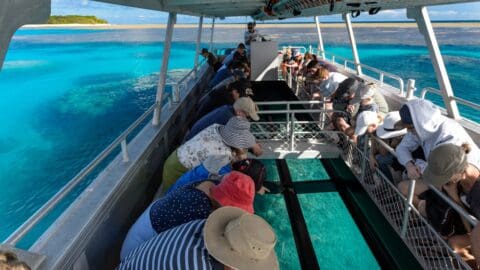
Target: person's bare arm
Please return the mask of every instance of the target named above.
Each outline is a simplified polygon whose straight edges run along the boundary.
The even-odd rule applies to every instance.
[[[261,145],[258,143],[254,145],[251,149],[252,153],[256,156],[257,156],[257,157],[262,155],[263,153],[263,151]]]
[[[473,256],[474,256],[476,261],[477,267],[476,269],[480,269],[480,223],[478,223],[472,232],[471,237],[471,244]]]

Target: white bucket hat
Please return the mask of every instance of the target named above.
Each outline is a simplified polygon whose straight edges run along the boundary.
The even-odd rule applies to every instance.
[[[210,255],[214,257],[219,262],[229,267],[242,270],[272,270],[279,269],[278,260],[274,249],[277,239],[275,233],[269,224],[262,218],[256,215],[250,214],[239,208],[226,206],[218,209],[209,215],[204,227],[204,236],[206,247]]]
[[[406,128],[400,129],[395,128],[395,124],[401,120],[400,114],[399,111],[392,111],[387,114],[383,122],[378,128],[376,132],[377,136],[380,138],[384,139],[388,139],[396,137],[405,135],[408,132]]]

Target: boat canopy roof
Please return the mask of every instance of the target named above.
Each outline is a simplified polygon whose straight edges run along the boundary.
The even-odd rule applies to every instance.
[[[372,15],[381,10],[385,10],[447,4],[469,2],[476,2],[474,1],[442,0],[352,0],[96,0],[96,1],[142,8],[197,16],[214,17],[222,18],[236,16],[249,16],[257,20],[273,20],[297,17],[302,17],[328,15],[364,11]]]

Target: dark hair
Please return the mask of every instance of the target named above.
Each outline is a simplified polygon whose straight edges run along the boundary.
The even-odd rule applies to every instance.
[[[241,44],[238,44],[237,48],[239,48],[246,49],[245,45],[243,43],[239,43]]]
[[[202,48],[201,53],[201,54],[208,53],[208,49],[206,48]]]
[[[250,159],[246,159],[236,162],[232,164],[232,168],[233,170],[241,172],[251,177],[255,184],[255,191],[259,191],[263,185],[264,182],[266,177],[266,169],[264,164],[258,160],[256,159],[252,159],[248,158]]]
[[[314,68],[318,63],[318,61],[316,60],[311,60],[307,65],[307,69]]]

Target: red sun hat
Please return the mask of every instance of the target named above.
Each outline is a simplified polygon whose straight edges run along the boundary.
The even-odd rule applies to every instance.
[[[232,171],[224,176],[221,182],[210,190],[211,197],[223,206],[232,206],[240,208],[250,213],[254,214],[253,204],[255,193],[255,185],[253,180],[249,176],[242,173],[236,171]]]

